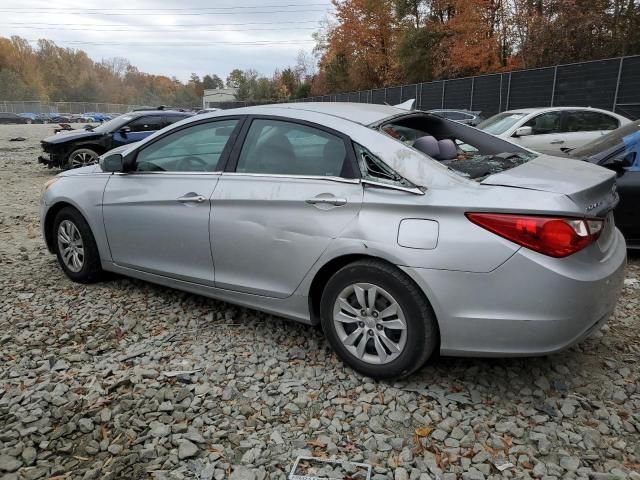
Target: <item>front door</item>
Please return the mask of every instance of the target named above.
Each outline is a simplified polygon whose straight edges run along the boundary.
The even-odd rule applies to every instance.
[[[562,113],[559,111],[551,111],[540,114],[526,122],[523,126],[527,126],[532,128],[532,134],[526,136],[514,137],[515,141],[525,147],[537,152],[547,154],[556,155],[561,153],[560,149],[566,146],[561,127]]]
[[[239,119],[227,119],[186,126],[142,147],[137,154],[135,170],[129,173],[112,175],[106,187],[103,200],[104,223],[113,261],[121,266],[192,282],[214,285],[214,269],[209,237],[211,198],[220,177],[219,166],[227,154],[233,133],[238,127]]]
[[[321,126],[264,118],[254,118],[251,123],[242,146],[238,145],[234,151],[228,172],[222,175],[213,196],[212,226],[212,247],[216,270],[215,285],[220,288],[280,298],[292,295],[307,273],[332,241],[345,229],[358,213],[361,207],[363,191],[351,145],[346,138]]]

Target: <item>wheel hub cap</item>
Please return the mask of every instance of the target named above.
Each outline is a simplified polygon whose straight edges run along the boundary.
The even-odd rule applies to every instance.
[[[385,364],[393,361],[401,354],[406,345],[406,336],[407,325],[404,313],[396,300],[386,291],[380,287],[369,283],[356,283],[345,288],[338,296],[335,303],[333,313],[333,322],[340,341],[349,352],[360,360],[373,364]]]

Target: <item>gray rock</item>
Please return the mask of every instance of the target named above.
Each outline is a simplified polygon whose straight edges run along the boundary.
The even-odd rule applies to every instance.
[[[22,461],[14,457],[7,455],[0,455],[0,471],[9,472],[14,472],[22,466]]]
[[[255,473],[249,469],[243,466],[234,466],[233,471],[229,477],[229,480],[257,480]]]
[[[197,455],[199,451],[197,446],[193,443],[185,439],[180,439],[178,445],[178,458],[182,460],[184,459],[193,457]]]

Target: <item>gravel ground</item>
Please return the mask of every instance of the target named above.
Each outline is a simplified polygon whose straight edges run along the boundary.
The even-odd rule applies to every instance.
[[[640,257],[630,258],[623,295],[610,323],[593,337],[565,353],[534,359],[476,359],[436,358],[407,381],[375,382],[350,371],[331,352],[320,331],[257,312],[119,276],[97,285],[81,286],[67,280],[40,238],[37,208],[41,185],[56,172],[37,164],[38,141],[53,129],[48,125],[25,126],[0,126],[0,363],[0,477],[4,479],[186,478],[211,479],[284,479],[298,454],[372,464],[374,479],[428,479],[539,478],[640,479],[640,342]],[[345,478],[362,478],[351,465]],[[27,137],[27,142],[8,142],[14,136]]]

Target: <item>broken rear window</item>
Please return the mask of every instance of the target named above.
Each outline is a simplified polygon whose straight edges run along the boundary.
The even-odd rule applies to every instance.
[[[537,155],[523,148],[477,129],[458,123],[445,120],[437,116],[425,114],[412,114],[392,120],[380,126],[381,131],[439,162],[465,177],[480,181],[490,175],[516,167],[533,159]]]

